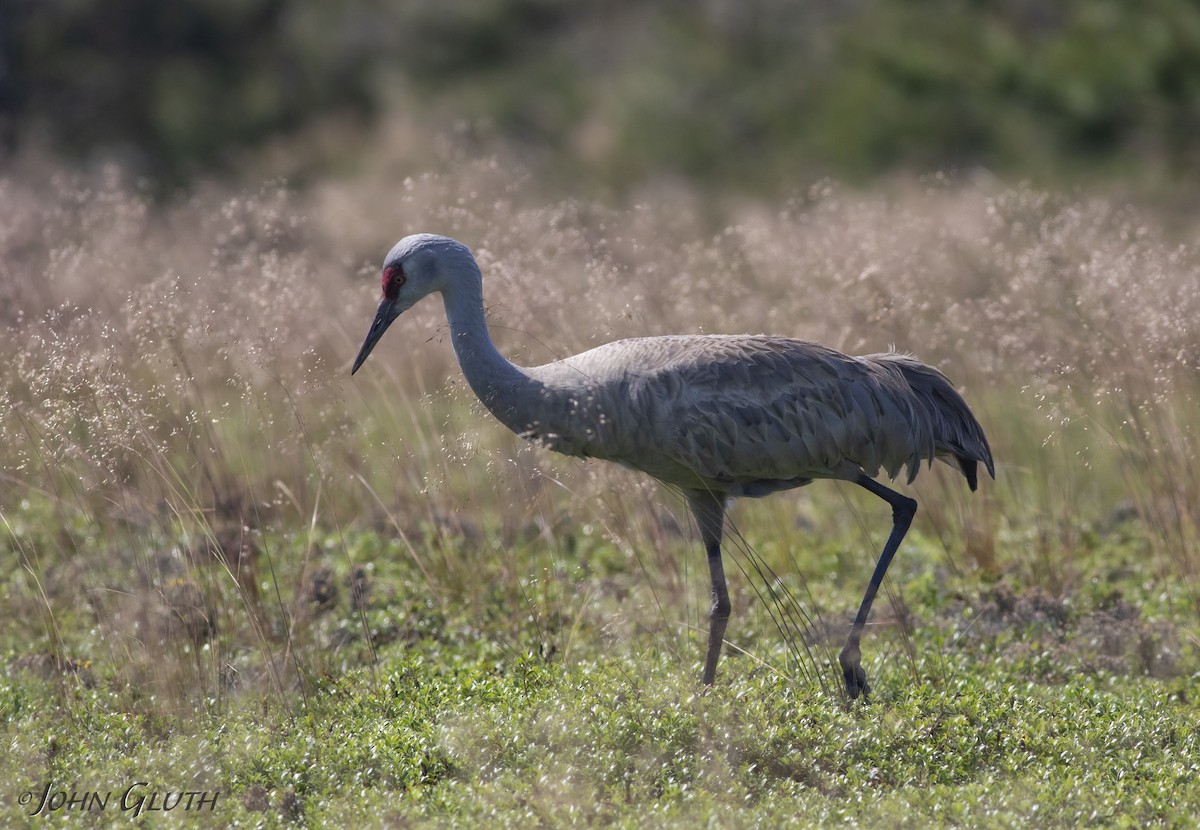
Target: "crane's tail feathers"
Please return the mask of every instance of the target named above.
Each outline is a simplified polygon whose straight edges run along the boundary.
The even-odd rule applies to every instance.
[[[978,486],[978,464],[982,463],[991,477],[995,478],[994,464],[989,444],[981,426],[963,398],[940,371],[908,355],[891,353],[873,357],[896,367],[914,393],[911,399],[915,404],[914,420],[927,431],[923,444],[926,449],[925,457],[930,461],[937,457],[955,461],[973,492]],[[920,458],[916,457],[908,468],[910,480],[915,474]]]
[[[960,455],[956,455],[955,457],[962,472],[967,480],[969,488],[972,492],[976,491],[978,486],[977,463],[976,459],[970,458]]]

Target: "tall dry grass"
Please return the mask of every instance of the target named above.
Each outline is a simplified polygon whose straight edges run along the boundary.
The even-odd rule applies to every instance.
[[[850,352],[906,349],[941,367],[963,388],[992,439],[999,475],[972,498],[948,470],[919,480],[919,531],[944,542],[950,564],[1069,593],[1090,577],[1076,557],[1087,531],[1131,510],[1153,530],[1145,578],[1196,584],[1200,491],[1195,465],[1200,341],[1200,246],[1167,238],[1151,213],[1107,201],[935,179],[862,194],[820,184],[782,204],[712,204],[682,189],[648,190],[630,207],[545,199],[509,165],[484,159],[417,176],[381,169],[293,192],[278,183],[242,193],[210,186],[163,207],[112,171],[87,176],[28,161],[0,178],[0,343],[10,358],[0,366],[0,501],[5,555],[18,564],[10,628],[38,620],[35,640],[63,661],[80,648],[107,655],[128,680],[218,695],[241,684],[282,690],[320,659],[304,651],[305,581],[329,559],[350,570],[348,533],[370,526],[398,539],[424,580],[414,592],[480,603],[480,560],[534,610],[579,616],[587,599],[572,595],[571,526],[609,540],[635,568],[657,575],[648,610],[674,620],[669,593],[690,590],[690,620],[704,611],[702,576],[684,561],[670,500],[628,474],[527,449],[467,404],[437,302],[423,303],[395,327],[358,377],[347,371],[375,304],[378,260],[397,237],[420,230],[451,234],[473,246],[483,267],[492,331],[502,350],[519,362],[538,363],[621,336],[703,331],[772,332],[820,341]],[[752,537],[754,521],[788,534],[795,503],[748,509],[739,529]],[[94,643],[63,643],[56,620],[69,609],[94,620]],[[840,526],[812,508],[817,534]]]

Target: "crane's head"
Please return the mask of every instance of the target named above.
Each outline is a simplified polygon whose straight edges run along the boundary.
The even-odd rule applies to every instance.
[[[478,266],[470,250],[460,242],[447,237],[430,234],[415,234],[400,240],[390,251],[384,261],[382,269],[382,297],[373,321],[353,365],[352,374],[358,370],[390,324],[401,314],[427,295],[444,291],[449,287],[460,283],[464,277],[479,283],[481,279]]]

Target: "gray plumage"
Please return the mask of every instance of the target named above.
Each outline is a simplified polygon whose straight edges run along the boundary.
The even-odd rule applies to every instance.
[[[711,335],[650,337],[620,340],[539,367],[519,368],[502,357],[491,343],[484,318],[481,272],[468,248],[450,238],[424,234],[403,238],[384,259],[384,296],[352,371],[357,370],[393,319],[428,293],[442,293],[457,357],[470,386],[488,409],[512,431],[564,454],[615,461],[683,490],[695,515],[708,553],[713,596],[704,683],[712,683],[730,610],[719,548],[726,503],[733,496],[758,497],[828,478],[856,482],[893,506],[893,528],[840,658],[850,696],[870,692],[859,658],[859,640],[876,591],[914,513],[917,503],[872,480],[880,473],[912,481],[922,464],[941,459],[956,465],[976,490],[978,462],[994,477],[993,460],[983,431],[963,399],[941,372],[906,354],[891,353],[852,357],[818,344],[778,337]]]
[[[973,471],[986,441],[975,419],[942,374],[909,356],[894,353],[852,357],[812,343],[776,337],[703,335],[642,338],[617,341],[553,363],[527,369],[537,397],[523,396],[510,415],[490,406],[507,425],[563,453],[615,460],[685,489],[703,489],[735,496],[757,496],[824,478],[855,479],[859,474],[915,477],[921,463],[941,456],[958,458]]]

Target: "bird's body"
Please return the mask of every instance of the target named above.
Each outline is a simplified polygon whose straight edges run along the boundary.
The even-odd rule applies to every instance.
[[[714,587],[705,683],[712,682],[730,609],[719,550],[726,502],[733,496],[757,497],[807,484],[816,479],[841,479],[859,484],[892,504],[895,524],[840,661],[852,696],[869,691],[858,657],[858,641],[878,584],[915,511],[916,503],[872,480],[882,472],[893,479],[903,471],[910,482],[922,463],[941,458],[957,465],[975,490],[979,461],[995,475],[985,435],[964,401],[941,372],[907,355],[892,353],[853,357],[817,344],[779,337],[714,335],[644,337],[613,342],[542,366],[521,368],[502,358],[491,342],[484,318],[481,274],[468,248],[443,236],[417,235],[400,241],[384,262],[384,298],[354,368],[358,368],[393,318],[428,293],[442,292],[457,356],[469,384],[486,407],[511,430],[561,453],[618,462],[680,489],[687,495],[705,542]]]
[[[955,407],[936,406],[937,399],[913,390],[938,390],[949,405],[961,400],[941,374],[910,357],[896,353],[851,357],[814,343],[769,336],[702,335],[650,337],[616,341],[552,363],[526,369],[527,388],[509,386],[498,396],[479,389],[481,400],[512,430],[563,454],[613,460],[675,486],[735,496],[760,496],[825,477],[852,480],[860,475],[896,477],[903,469],[911,481],[921,463],[942,455],[967,459],[976,424]]]

